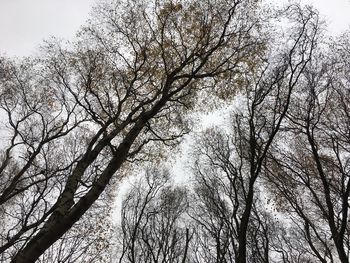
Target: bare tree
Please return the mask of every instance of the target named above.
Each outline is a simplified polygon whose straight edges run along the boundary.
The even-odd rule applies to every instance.
[[[235,81],[240,75],[237,67],[247,67],[263,49],[261,38],[257,33],[258,20],[255,16],[256,1],[234,1],[214,0],[202,2],[194,1],[179,2],[167,1],[125,1],[103,4],[94,9],[95,16],[90,24],[79,32],[76,42],[66,46],[53,41],[47,44],[41,57],[2,65],[0,89],[0,109],[7,117],[5,142],[2,149],[0,169],[0,189],[1,219],[4,223],[0,244],[4,261],[33,263],[51,246],[65,234],[90,208],[101,195],[113,178],[121,178],[123,165],[127,159],[147,159],[156,154],[152,147],[160,141],[167,144],[181,136],[187,130],[182,117],[188,109],[193,108],[199,92],[215,93],[215,88],[224,89],[223,81]]]
[[[301,77],[312,57],[320,30],[317,13],[311,8],[302,9],[299,5],[292,5],[287,8],[291,19],[296,22],[296,27],[287,42],[288,49],[277,55],[273,56],[251,74],[247,74],[244,82],[245,88],[243,95],[241,111],[236,112],[233,117],[232,136],[225,135],[222,131],[215,130],[207,131],[198,143],[200,145],[195,170],[198,184],[196,192],[199,200],[195,206],[193,218],[197,221],[202,230],[200,235],[203,255],[198,262],[206,258],[207,262],[269,262],[272,249],[273,229],[271,216],[258,208],[264,206],[259,197],[259,191],[263,169],[269,151],[290,107],[291,100],[296,88],[301,83]]]
[[[293,222],[294,229],[308,247],[307,254],[321,262],[349,262],[349,202],[350,192],[349,169],[349,136],[350,132],[349,97],[349,66],[346,58],[349,58],[349,37],[345,33],[340,43],[319,51],[316,58],[308,67],[304,74],[305,81],[300,85],[299,94],[293,102],[293,110],[289,113],[286,127],[285,136],[290,139],[272,150],[267,166],[269,171],[271,187],[277,195],[282,198],[281,205],[285,204],[283,210]]]
[[[147,170],[145,179],[139,180],[137,184],[133,186],[129,193],[125,197],[122,204],[121,215],[121,224],[118,236],[118,240],[120,244],[119,253],[119,262],[186,262],[187,254],[191,237],[189,230],[185,225],[184,216],[188,206],[187,202],[186,191],[178,187],[170,186],[169,175],[166,171]]]

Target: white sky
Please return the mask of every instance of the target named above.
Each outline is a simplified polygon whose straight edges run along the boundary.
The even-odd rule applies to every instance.
[[[87,18],[92,5],[99,0],[0,0],[0,54],[6,54],[12,56],[22,56],[32,54],[43,41],[53,35],[60,38],[70,39]],[[348,28],[350,24],[350,0],[299,0],[303,3],[311,3],[319,9],[321,14],[325,16],[330,25],[329,30],[335,34],[337,34]],[[287,2],[287,0],[267,0],[277,3]]]
[[[321,17],[325,19],[328,25],[328,29],[329,33],[335,35],[339,34],[345,30],[350,29],[350,0],[294,0],[303,4],[311,4],[319,10]],[[283,3],[287,3],[291,0],[269,0],[267,1],[280,4]]]
[[[92,5],[96,0],[0,0],[0,54],[6,54],[12,56],[17,56],[30,55],[41,44],[43,40],[48,38],[53,35],[61,38],[70,39],[84,22],[87,18]]]

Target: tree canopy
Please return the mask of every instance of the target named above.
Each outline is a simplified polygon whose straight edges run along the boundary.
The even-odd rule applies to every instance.
[[[281,10],[267,9],[262,2],[254,0],[227,0],[185,1],[162,0],[146,1],[119,0],[101,2],[94,8],[92,17],[71,42],[66,43],[53,39],[44,44],[39,56],[18,60],[0,58],[0,109],[2,138],[0,148],[0,258],[2,262],[216,262],[349,262],[349,145],[350,124],[349,101],[349,33],[336,40],[328,40],[324,35],[324,25],[313,7],[291,4]],[[230,105],[231,115],[225,128],[212,127],[197,137],[191,151],[191,179],[188,187],[174,186],[165,167],[170,148],[178,145],[185,134],[192,133],[191,114],[195,111],[205,113],[221,105]],[[138,179],[123,199],[120,224],[116,228],[110,213],[121,183],[138,172]]]

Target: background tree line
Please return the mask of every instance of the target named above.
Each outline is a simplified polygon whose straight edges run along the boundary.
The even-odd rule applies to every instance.
[[[282,10],[267,10],[260,1],[223,0],[191,1],[124,1],[102,2],[94,9],[92,20],[78,33],[75,42],[64,43],[54,40],[45,43],[40,56],[16,61],[2,57],[0,63],[0,106],[3,119],[0,168],[0,250],[2,262],[293,262],[349,262],[349,145],[350,139],[349,86],[350,36],[346,33],[339,39],[327,40],[324,35],[324,26],[314,8],[291,4]],[[190,187],[174,186],[164,164],[170,152],[192,128],[191,112],[207,112],[221,104],[232,105],[232,114],[224,128],[214,127],[203,132],[192,146]],[[131,190],[123,198],[120,223],[116,229],[109,213],[122,180],[134,174],[139,175]],[[278,21],[288,21],[286,33],[280,31]]]

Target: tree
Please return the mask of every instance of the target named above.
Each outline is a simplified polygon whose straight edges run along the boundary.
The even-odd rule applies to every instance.
[[[41,57],[28,59],[18,62],[7,61],[2,63],[0,90],[0,106],[2,114],[6,114],[8,121],[5,126],[7,141],[3,144],[0,168],[0,198],[3,233],[0,242],[3,259],[15,262],[34,262],[81,219],[111,183],[120,179],[127,171],[123,170],[127,160],[150,158],[157,142],[168,143],[180,137],[187,130],[182,118],[187,110],[194,107],[198,92],[221,93],[227,86],[222,83],[234,83],[241,75],[239,69],[250,67],[263,49],[263,42],[257,33],[259,21],[255,16],[256,1],[234,1],[214,0],[201,3],[194,1],[181,2],[165,1],[125,1],[103,4],[95,9],[95,19],[80,32],[75,43],[65,46],[54,41],[47,44]],[[228,91],[237,87],[233,84]]]
[[[293,102],[293,110],[289,113],[284,135],[290,139],[275,147],[269,157],[269,161],[266,165],[273,191],[283,200],[279,201],[285,206],[283,210],[293,222],[294,230],[307,246],[310,257],[321,262],[349,262],[349,201],[350,193],[349,170],[349,141],[350,123],[348,87],[350,83],[348,73],[349,67],[346,61],[349,56],[349,36],[344,34],[341,41],[317,52],[317,56],[304,72],[304,80],[298,88],[298,95]]]
[[[289,110],[292,98],[296,88],[300,83],[300,79],[311,59],[319,33],[319,26],[317,13],[309,8],[302,10],[300,6],[292,5],[287,10],[297,23],[291,39],[286,40],[290,49],[284,50],[279,54],[271,57],[254,72],[246,76],[246,80],[242,83],[245,88],[242,99],[240,111],[234,113],[231,130],[234,135],[228,136],[218,130],[207,131],[205,136],[200,139],[197,161],[195,168],[197,176],[197,193],[199,202],[194,209],[198,210],[193,217],[203,229],[202,237],[211,239],[213,241],[205,241],[203,250],[209,250],[204,257],[215,255],[209,262],[270,262],[270,256],[273,232],[269,225],[272,218],[257,207],[263,206],[259,197],[259,192],[264,165],[269,151]]]
[[[171,187],[169,180],[169,174],[165,171],[148,170],[144,179],[135,184],[124,198],[121,211],[121,224],[118,236],[120,244],[119,255],[119,262],[187,262],[187,253],[192,235],[189,233],[189,229],[185,227],[184,216],[188,206],[186,192],[182,189],[178,187]]]

